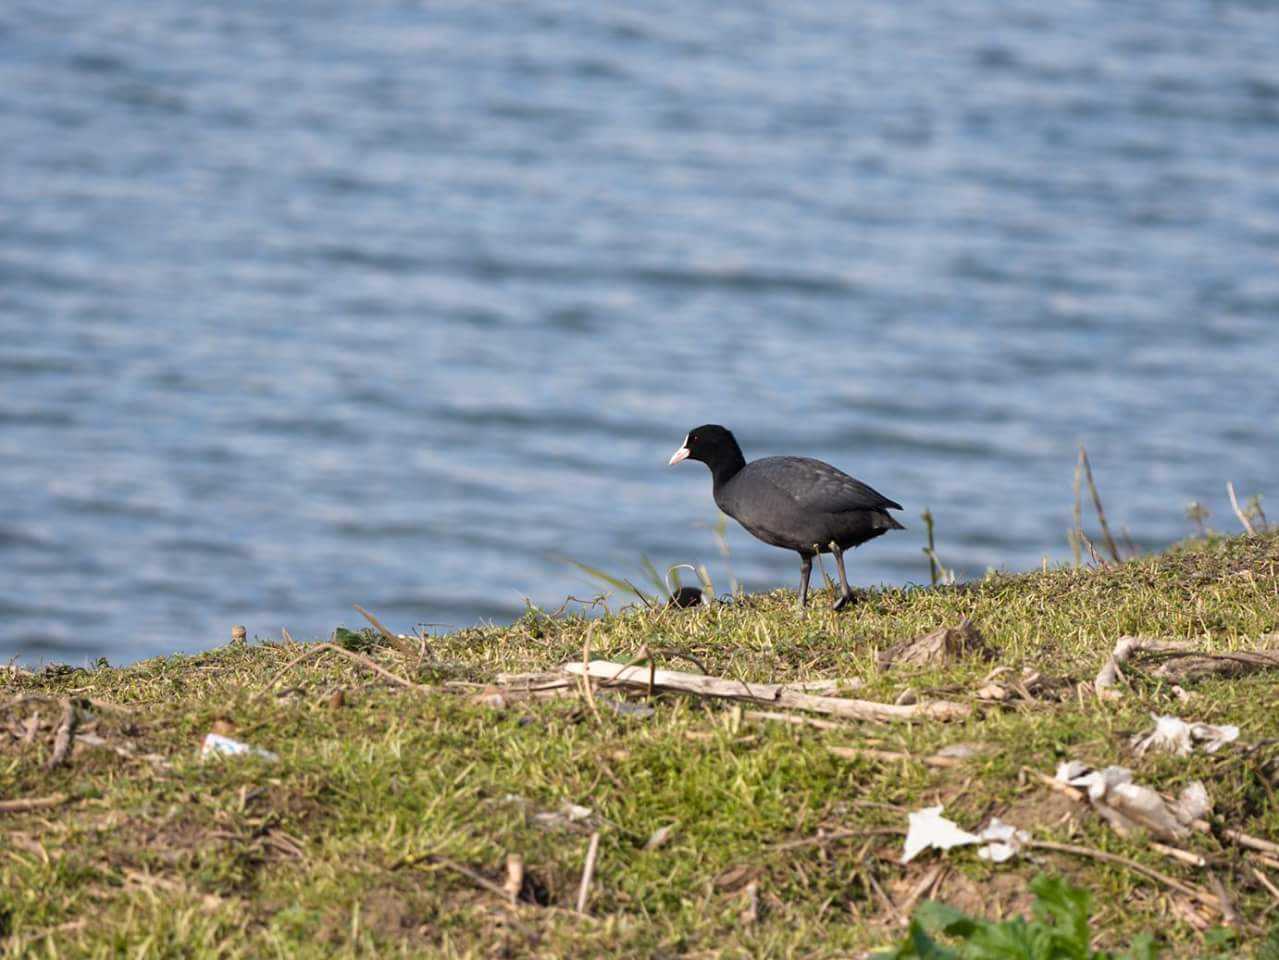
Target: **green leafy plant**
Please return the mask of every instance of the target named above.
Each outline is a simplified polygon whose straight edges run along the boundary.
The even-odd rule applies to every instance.
[[[1042,875],[1031,881],[1030,888],[1037,898],[1032,908],[1033,919],[1028,922],[1021,918],[1003,921],[989,921],[971,917],[952,907],[928,900],[916,910],[904,942],[894,949],[877,955],[875,960],[1156,960],[1157,948],[1151,935],[1142,934],[1123,955],[1091,950],[1090,930],[1091,896],[1087,891],[1070,885],[1061,878]]]

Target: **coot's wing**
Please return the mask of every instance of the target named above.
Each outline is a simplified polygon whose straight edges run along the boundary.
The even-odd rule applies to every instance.
[[[903,509],[900,504],[885,497],[869,486],[827,463],[815,459],[798,457],[771,457],[752,462],[749,466],[752,472],[757,472],[796,500],[803,509],[836,514],[861,510],[883,511],[887,509]]]

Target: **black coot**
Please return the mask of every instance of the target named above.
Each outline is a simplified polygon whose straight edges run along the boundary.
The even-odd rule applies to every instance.
[[[842,592],[832,609],[839,610],[853,599],[844,568],[843,552],[893,529],[905,529],[886,510],[903,509],[900,505],[827,463],[815,459],[789,456],[764,458],[747,463],[732,433],[720,425],[704,425],[691,430],[669,462],[671,466],[685,459],[701,460],[710,468],[713,479],[713,496],[720,510],[737,520],[754,537],[776,546],[797,551],[801,557],[801,580],[798,605],[801,609],[806,603],[813,556],[818,553],[834,553]]]

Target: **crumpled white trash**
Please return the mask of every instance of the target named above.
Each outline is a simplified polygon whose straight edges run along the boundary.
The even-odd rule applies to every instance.
[[[997,863],[1005,862],[1019,852],[1022,845],[1030,840],[1030,834],[994,818],[978,835],[965,831],[952,821],[942,816],[943,806],[939,805],[908,813],[908,830],[901,863],[908,863],[924,850],[931,848],[945,851],[957,846],[984,844],[978,854],[982,859]]]
[[[223,735],[210,732],[206,736],[202,744],[200,755],[202,759],[207,759],[212,756],[255,756],[268,761],[273,762],[279,759],[277,755],[271,752]]]
[[[1235,725],[1212,725],[1204,723],[1189,723],[1175,716],[1161,716],[1151,713],[1155,726],[1151,732],[1134,737],[1132,742],[1137,755],[1141,756],[1151,750],[1170,752],[1182,756],[1190,755],[1196,744],[1201,744],[1206,753],[1214,753],[1226,744],[1238,739],[1241,730]]]
[[[1111,766],[1097,771],[1078,761],[1069,761],[1059,765],[1055,778],[1060,782],[1086,790],[1092,806],[1123,837],[1143,828],[1161,837],[1181,838],[1189,833],[1188,824],[1204,815],[1212,807],[1204,785],[1197,780],[1184,788],[1177,802],[1170,806],[1154,789],[1133,782],[1132,771],[1125,767]]]

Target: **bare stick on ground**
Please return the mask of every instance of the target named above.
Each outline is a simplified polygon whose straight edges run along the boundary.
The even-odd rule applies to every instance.
[[[902,721],[929,719],[940,721],[961,720],[972,714],[972,708],[966,704],[944,701],[937,701],[912,705],[896,705],[844,698],[817,696],[801,692],[782,684],[752,683],[664,669],[649,670],[609,661],[591,661],[585,664],[571,663],[562,666],[565,672],[580,676],[585,674],[603,681],[605,685],[623,685],[648,689],[651,683],[655,688],[784,708],[796,709],[859,720]]]
[[[1031,840],[1026,845],[1033,848],[1073,854],[1126,867],[1157,881],[1220,912],[1224,912],[1223,905],[1216,896],[1184,883],[1132,859],[1092,848],[1049,841]]]
[[[585,914],[599,849],[600,833],[597,829],[591,835],[579,887],[576,908],[577,913]]]
[[[65,794],[56,794],[44,797],[19,798],[8,800],[0,800],[0,813],[9,813],[26,812],[34,810],[56,808],[69,802],[70,797]]]

